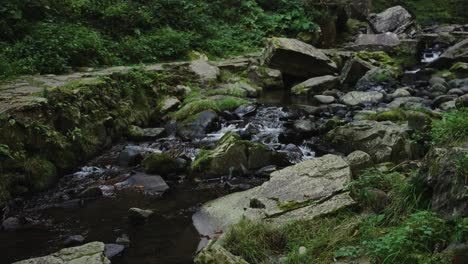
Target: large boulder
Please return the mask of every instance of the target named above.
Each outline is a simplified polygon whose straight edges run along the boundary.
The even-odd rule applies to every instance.
[[[399,37],[395,33],[387,32],[388,33],[372,34],[360,34],[355,41],[353,49],[355,50],[378,51],[382,51],[382,50],[386,51],[391,50],[401,44]]]
[[[371,16],[369,20],[371,29],[376,33],[381,33],[392,32],[397,34],[401,34],[407,32],[409,28],[414,27],[415,23],[413,18],[409,12],[401,6],[396,6],[388,9],[378,14]]]
[[[111,264],[110,260],[106,257],[104,253],[105,247],[104,243],[100,242],[93,242],[81,246],[63,249],[57,252],[47,256],[35,258],[30,259],[16,262],[13,264],[80,264]]]
[[[191,71],[195,74],[203,81],[213,81],[217,80],[220,74],[220,69],[216,66],[210,63],[207,59],[208,58],[199,58],[199,59],[192,61],[189,66],[190,71]]]
[[[201,173],[206,177],[210,176],[227,175],[234,173],[244,174],[251,170],[256,170],[266,166],[275,164],[281,161],[281,155],[271,150],[265,145],[258,143],[254,143],[245,140],[241,140],[239,135],[231,132],[225,135],[216,143],[216,147],[212,150],[205,150],[200,153],[192,165],[192,169],[194,172]]]
[[[439,212],[447,218],[451,218],[459,216],[464,217],[468,217],[468,192],[466,186],[466,180],[468,176],[468,148],[464,147],[456,148],[433,148],[427,155],[424,160],[420,173],[420,179],[428,188],[432,194],[432,209]]]
[[[393,69],[387,68],[374,68],[369,71],[357,82],[355,86],[355,90],[360,91],[364,91],[373,90],[376,88],[387,90],[395,86],[397,82],[395,77],[395,73]]]
[[[210,235],[216,230],[226,230],[229,226],[238,222],[244,218],[255,220],[261,220],[281,224],[296,220],[308,220],[354,204],[348,193],[344,192],[345,186],[351,179],[351,171],[346,161],[338,155],[326,155],[325,156],[300,163],[272,173],[270,180],[258,187],[249,190],[228,195],[207,203],[193,216],[194,224],[200,233]]]
[[[347,85],[351,87],[355,85],[368,71],[374,68],[371,64],[359,58],[354,58],[349,60],[348,60],[344,66],[341,75],[341,83],[345,85]]]
[[[338,87],[339,83],[339,77],[328,75],[326,76],[316,77],[306,80],[306,81],[294,86],[291,90],[294,95],[309,95],[311,96],[319,94],[326,90],[332,90]]]
[[[337,150],[348,154],[354,151],[359,150],[366,152],[372,157],[374,162],[377,163],[392,161],[400,161],[409,158],[411,153],[410,139],[408,133],[408,128],[388,121],[382,122],[363,120],[361,121],[355,121],[344,126],[338,127],[327,133],[326,140]]]
[[[317,49],[311,45],[307,44],[296,39],[280,38],[270,38],[262,56],[262,60],[263,64],[271,68],[278,69],[284,74],[304,78],[308,78],[326,75],[332,75],[337,72],[337,65],[326,55],[321,50]]]
[[[283,77],[281,71],[260,66],[250,66],[247,72],[247,77],[253,82],[259,86],[263,88],[270,89],[284,89]]]
[[[468,62],[468,38],[456,44],[448,49],[437,59],[429,64],[429,67],[439,68],[441,69],[450,67],[453,63],[458,62]]]

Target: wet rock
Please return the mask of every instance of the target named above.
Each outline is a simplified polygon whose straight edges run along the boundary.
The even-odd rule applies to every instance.
[[[155,213],[151,210],[146,210],[138,208],[130,208],[128,212],[128,216],[130,221],[139,222],[146,221],[150,216],[154,214]]]
[[[191,140],[205,138],[206,134],[219,128],[218,120],[219,120],[218,114],[216,112],[209,110],[210,111],[205,111],[195,115],[191,121],[185,121],[177,127],[177,135],[184,140]]]
[[[78,264],[109,264],[111,263],[104,253],[105,245],[101,242],[93,242],[81,246],[63,249],[57,252],[47,256],[20,261],[13,263],[16,264],[71,264],[69,263]]]
[[[337,72],[337,66],[331,59],[320,50],[310,45],[296,39],[278,38],[270,38],[268,42],[267,46],[262,57],[263,64],[271,68],[280,70],[284,74],[299,77],[308,78],[333,74]]]
[[[125,246],[117,244],[105,244],[105,249],[104,253],[107,258],[112,259],[112,258],[121,254],[122,254],[125,249]]]
[[[314,100],[322,104],[330,104],[334,102],[335,102],[335,98],[333,96],[319,95],[315,95],[314,98]]]
[[[358,50],[375,51],[385,51],[390,50],[398,46],[401,42],[397,35],[393,33],[388,32],[381,34],[361,34],[356,38],[354,49]]]
[[[318,129],[318,128],[315,122],[311,120],[296,120],[293,125],[294,129],[300,133],[304,133],[308,134],[316,132]]]
[[[245,260],[240,257],[234,255],[227,250],[218,243],[211,241],[208,246],[203,249],[200,253],[198,253],[194,260],[194,264],[249,264]]]
[[[144,173],[137,172],[135,175],[133,175],[128,179],[124,182],[121,184],[124,186],[143,188],[144,191],[149,194],[159,194],[164,193],[167,189],[168,191],[169,187],[166,182],[165,182],[161,176],[144,174]]]
[[[234,114],[235,114],[240,118],[241,118],[254,115],[256,113],[257,109],[258,108],[254,105],[242,105],[235,109]]]
[[[364,170],[369,168],[373,166],[372,157],[368,154],[365,152],[359,150],[353,152],[347,156],[347,160],[351,169],[354,179],[358,174]]]
[[[239,135],[232,133],[226,133],[216,144],[215,150],[202,152],[192,164],[192,169],[194,172],[201,173],[206,177],[213,175],[228,175],[234,173],[246,174],[249,170],[256,170],[266,166],[276,164],[280,158],[281,155],[274,152],[264,145],[258,143],[254,143],[240,139]]]
[[[181,104],[180,100],[178,98],[174,97],[172,97],[164,99],[160,106],[160,109],[161,113],[165,114],[172,111],[177,110],[177,109]]]
[[[430,67],[443,69],[441,68],[448,68],[455,62],[468,62],[468,38],[456,44],[445,51],[439,58],[432,62],[428,65]]]
[[[370,121],[365,120],[361,121],[354,121],[344,126],[338,127],[327,133],[326,140],[339,151],[346,153],[350,153],[357,150],[361,150],[371,155],[375,163],[391,161],[400,161],[409,157],[410,141],[407,127],[398,125],[388,121],[382,122]]]
[[[21,228],[22,226],[20,219],[15,217],[9,217],[2,222],[2,226],[5,231],[15,231]]]
[[[309,220],[332,211],[354,204],[348,193],[333,195],[340,192],[351,179],[351,172],[349,166],[341,157],[334,155],[325,155],[325,156],[300,163],[272,173],[270,180],[258,187],[249,190],[228,195],[207,203],[193,216],[194,224],[201,234],[210,234],[217,229],[225,230],[231,225],[244,218],[256,220],[260,220],[283,224],[296,220]],[[251,199],[256,199],[263,204],[266,208],[250,208]],[[318,201],[308,206],[307,201]],[[304,206],[297,206],[303,204]]]
[[[158,174],[164,176],[166,176],[172,173],[177,173],[178,169],[176,158],[174,158],[164,153],[153,153],[147,157],[142,161],[142,165],[146,173],[154,174]]]
[[[327,76],[315,77],[307,80],[291,88],[292,93],[295,95],[311,95],[311,96],[315,95],[320,94],[324,91],[336,88],[339,84],[339,77],[328,75]]]
[[[130,167],[139,165],[143,159],[143,155],[136,149],[128,146],[123,150],[121,151],[118,158],[118,162],[119,166]]]
[[[420,171],[420,181],[426,185],[432,192],[432,209],[440,213],[446,218],[451,219],[455,217],[468,217],[467,189],[465,185],[466,179],[466,168],[456,164],[468,155],[468,148],[464,147],[453,148],[435,148],[431,149],[424,159],[423,166]]]
[[[371,64],[361,59],[357,58],[354,58],[348,61],[347,61],[342,71],[341,76],[341,83],[352,87],[356,84],[358,80],[362,78],[367,72],[373,68],[374,68]]]
[[[349,106],[354,106],[372,104],[376,104],[384,100],[384,96],[382,93],[373,91],[367,92],[354,91],[348,93],[340,98],[340,101]]]
[[[85,240],[85,238],[81,235],[74,235],[66,238],[63,243],[66,247],[72,246],[76,246],[82,244]]]
[[[82,191],[78,196],[80,198],[94,198],[101,197],[103,194],[102,190],[98,187],[100,186],[95,186],[93,187],[89,187]]]
[[[407,31],[409,27],[414,26],[414,21],[410,13],[405,9],[401,6],[397,6],[386,9],[385,11],[370,17],[370,25],[372,29],[375,33],[380,33],[393,32],[397,34],[401,34]]]
[[[189,69],[194,73],[203,81],[210,81],[217,80],[220,74],[220,72],[219,68],[213,65],[205,59],[201,58],[199,59],[191,62]]]
[[[251,66],[247,72],[247,76],[251,81],[255,83],[259,86],[263,88],[270,89],[284,89],[283,77],[281,71],[260,66]]]

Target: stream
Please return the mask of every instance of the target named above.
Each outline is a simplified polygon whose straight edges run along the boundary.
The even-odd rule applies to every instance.
[[[158,176],[149,182],[135,181],[139,177],[146,177],[141,168],[119,166],[119,154],[125,149],[132,149],[144,154],[177,150],[187,157],[193,160],[201,148],[211,146],[228,131],[236,131],[242,135],[249,131],[248,139],[255,142],[261,142],[278,151],[287,153],[291,164],[315,157],[314,140],[280,137],[288,124],[301,116],[292,105],[311,103],[304,99],[293,100],[283,91],[274,91],[259,99],[255,107],[240,120],[222,120],[221,129],[209,134],[203,139],[191,142],[183,142],[174,137],[163,138],[150,142],[119,142],[76,172],[62,177],[54,189],[33,196],[16,199],[9,207],[8,215],[15,215],[24,223],[23,228],[14,232],[0,232],[0,249],[2,256],[1,264],[53,253],[67,246],[64,242],[66,238],[75,235],[80,235],[86,238],[84,242],[99,241],[106,243],[116,243],[116,238],[128,236],[131,245],[119,256],[112,258],[112,263],[191,263],[202,238],[192,224],[192,216],[203,203],[232,192],[248,189],[263,183],[267,177],[227,177],[205,180],[192,179],[186,175],[177,175],[164,180]],[[137,225],[130,223],[128,217],[128,209],[133,207],[150,209],[155,212],[145,224]],[[93,196],[93,190],[101,189],[102,195]],[[83,190],[90,190],[89,195],[82,195]]]

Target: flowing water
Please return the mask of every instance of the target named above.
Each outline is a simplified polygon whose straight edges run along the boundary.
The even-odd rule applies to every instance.
[[[126,147],[144,153],[174,151],[193,160],[201,147],[211,146],[228,131],[236,131],[242,134],[249,130],[252,141],[264,143],[273,149],[287,153],[291,162],[294,163],[315,157],[313,139],[303,140],[294,149],[288,139],[279,140],[279,136],[285,129],[285,124],[298,117],[289,106],[294,103],[309,103],[305,101],[291,102],[290,97],[282,92],[273,92],[259,100],[260,107],[240,120],[223,121],[221,130],[208,134],[204,139],[193,142],[183,142],[173,137],[140,143],[126,142],[117,144],[76,172],[62,178],[56,188],[44,193],[16,200],[9,208],[9,215],[19,216],[26,223],[26,229],[13,232],[0,232],[0,251],[2,255],[1,263],[9,263],[18,260],[50,254],[64,247],[63,241],[70,235],[82,235],[86,238],[85,242],[100,241],[107,243],[115,243],[116,239],[125,235],[129,237],[131,243],[121,256],[112,259],[112,263],[191,263],[201,238],[193,226],[191,218],[201,204],[234,191],[250,188],[264,182],[266,178],[244,177],[234,179],[228,184],[222,178],[205,181],[195,180],[185,175],[178,175],[165,180],[170,188],[164,192],[159,189],[164,183],[160,178],[156,178],[156,191],[137,184],[132,185],[130,179],[144,174],[139,167],[130,168],[118,166],[118,155]],[[134,207],[150,209],[155,212],[144,225],[130,224],[128,220],[128,209]],[[85,198],[76,196],[87,188],[99,188],[103,194],[97,198]]]

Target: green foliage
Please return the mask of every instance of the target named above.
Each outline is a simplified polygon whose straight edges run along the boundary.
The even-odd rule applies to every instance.
[[[181,109],[171,115],[171,117],[180,120],[184,120],[190,117],[203,111],[210,110],[221,112],[227,110],[233,110],[241,105],[249,103],[247,101],[241,98],[233,97],[209,97],[207,98],[198,98],[198,100],[190,101],[184,105]]]
[[[464,143],[468,138],[468,108],[464,108],[459,110],[455,110],[442,114],[442,120],[433,120],[431,135],[432,135],[433,143],[437,145],[454,145]]]
[[[257,49],[262,43],[264,38],[273,35],[295,36],[300,32],[316,32],[318,28],[314,21],[324,20],[328,13],[325,9],[307,7],[303,0],[279,0],[274,3],[251,0],[207,0],[179,1],[156,0],[142,1],[118,0],[66,0],[62,1],[42,0],[5,0],[0,7],[0,39],[5,42],[0,42],[0,79],[19,74],[44,73],[63,73],[75,67],[141,63],[180,59],[185,59],[191,50],[198,50],[215,57],[223,57]]]

